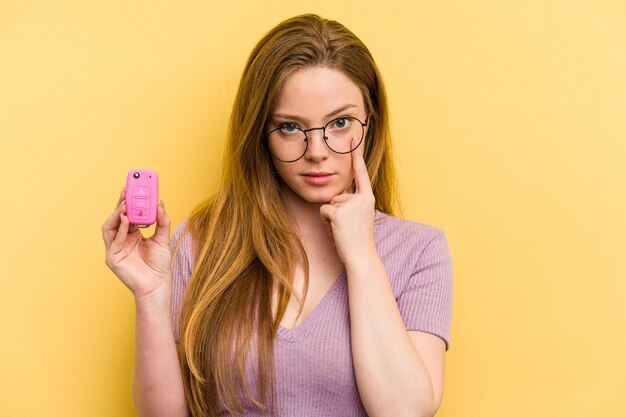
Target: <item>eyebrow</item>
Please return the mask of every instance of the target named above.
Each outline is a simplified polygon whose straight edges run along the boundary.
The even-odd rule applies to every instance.
[[[301,122],[305,122],[307,121],[297,115],[293,115],[282,113],[274,113],[271,117],[278,118],[291,119]],[[325,119],[329,118],[348,109],[358,107],[354,104],[347,104],[339,108],[324,116]]]

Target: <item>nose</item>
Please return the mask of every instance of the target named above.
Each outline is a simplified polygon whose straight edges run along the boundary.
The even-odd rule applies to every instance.
[[[324,132],[321,128],[308,131],[307,136],[308,143],[307,150],[304,156],[307,160],[318,161],[325,159],[329,156],[330,151],[328,147],[325,142],[324,136]]]

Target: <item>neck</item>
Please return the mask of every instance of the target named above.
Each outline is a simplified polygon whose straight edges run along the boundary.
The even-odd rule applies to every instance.
[[[290,215],[295,226],[298,234],[302,242],[306,247],[308,243],[323,243],[332,242],[331,231],[330,226],[320,217],[320,208],[324,203],[311,203],[302,199],[286,186],[284,186],[284,197],[289,215]]]

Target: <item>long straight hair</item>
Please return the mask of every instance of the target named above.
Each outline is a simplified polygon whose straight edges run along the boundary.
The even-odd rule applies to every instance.
[[[285,80],[297,70],[320,66],[342,71],[360,88],[369,114],[368,130],[364,153],[378,210],[391,214],[395,211],[395,178],[389,134],[386,93],[380,73],[368,49],[352,32],[339,23],[309,13],[283,21],[264,36],[253,50],[243,71],[229,123],[221,183],[216,194],[195,209],[190,216],[188,227],[193,241],[194,267],[184,295],[181,310],[179,355],[187,400],[193,416],[219,416],[221,407],[233,415],[241,414],[248,406],[269,411],[274,404],[275,389],[274,370],[274,339],[291,297],[299,301],[301,314],[309,278],[307,256],[286,210],[279,180],[263,138],[268,119],[277,102]],[[305,272],[305,290],[301,299],[292,285],[297,265],[302,265]],[[259,377],[256,390],[252,390],[245,372],[250,366],[255,367]],[[272,306],[273,299],[278,304],[274,315]]]

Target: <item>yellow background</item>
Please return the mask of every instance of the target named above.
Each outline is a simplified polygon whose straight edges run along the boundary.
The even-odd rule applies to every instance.
[[[134,311],[132,295],[105,266],[100,227],[113,208],[128,169],[152,167],[160,174],[161,195],[176,225],[217,186],[226,121],[245,59],[258,39],[276,23],[295,14],[314,12],[343,22],[369,46],[384,74],[390,99],[393,132],[405,217],[444,228],[453,254],[455,281],[452,341],[446,364],[446,389],[439,417],[626,416],[626,268],[624,262],[626,219],[626,3],[620,0],[421,1],[266,1],[257,3],[200,1],[0,1],[0,163],[2,231],[0,297],[0,416],[133,416],[130,388],[133,355]]]

